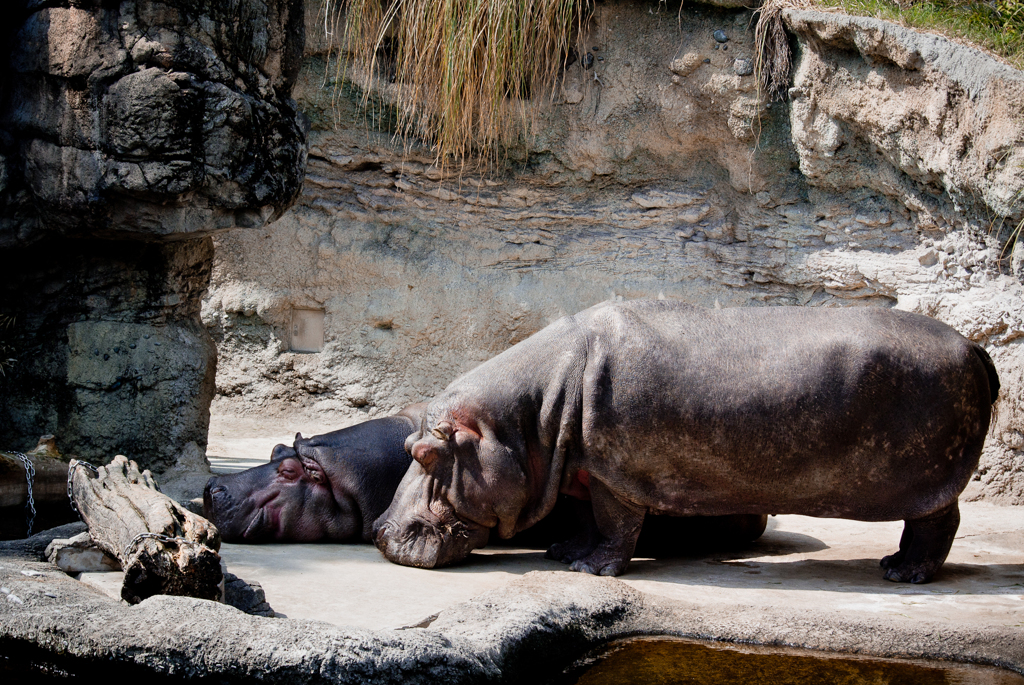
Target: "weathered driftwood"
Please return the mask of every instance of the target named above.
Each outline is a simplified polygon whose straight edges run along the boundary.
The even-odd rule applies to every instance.
[[[118,454],[110,464],[99,468],[96,474],[81,462],[72,461],[70,475],[73,501],[97,545],[119,560],[125,573],[121,597],[133,605],[154,594],[180,595],[215,600],[220,599],[222,574],[219,554],[220,537],[216,527],[205,519],[185,509],[160,492],[149,470],[140,473],[136,463]]]

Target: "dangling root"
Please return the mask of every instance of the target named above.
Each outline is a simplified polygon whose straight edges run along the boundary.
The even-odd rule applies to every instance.
[[[788,88],[792,63],[792,54],[783,21],[783,10],[790,8],[808,8],[811,4],[806,0],[766,0],[757,11],[758,17],[754,32],[755,36],[755,75],[758,85],[759,101],[768,102],[784,99]]]

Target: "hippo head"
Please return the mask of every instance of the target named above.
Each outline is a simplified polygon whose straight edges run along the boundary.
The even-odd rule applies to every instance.
[[[208,481],[204,493],[204,515],[218,527],[225,542],[262,542],[285,541],[293,542],[338,541],[349,539],[360,534],[361,522],[354,502],[337,483],[332,483],[331,465],[319,463],[313,456],[284,445],[276,445],[269,463],[234,474],[213,477]],[[301,434],[296,436],[296,446],[301,445]]]
[[[510,538],[519,528],[520,515],[527,503],[527,478],[514,449],[507,447],[480,412],[442,411],[432,404],[423,415],[419,430],[407,438],[405,448],[414,460],[401,483],[389,508],[374,524],[374,542],[383,555],[394,563],[425,568],[444,567],[465,558],[472,550],[485,546],[491,528],[497,527],[501,537]]]

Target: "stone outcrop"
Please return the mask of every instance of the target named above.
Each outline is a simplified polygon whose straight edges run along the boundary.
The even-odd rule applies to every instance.
[[[54,433],[67,452],[105,462],[120,451],[159,471],[205,446],[216,351],[198,316],[199,302],[207,286],[212,259],[211,233],[228,228],[264,226],[287,209],[301,186],[306,154],[305,121],[289,97],[304,46],[303,4],[296,0],[63,1],[42,3],[23,0],[7,10],[0,76],[0,255],[4,273],[0,302],[3,341],[15,360],[0,379],[0,442],[14,450],[41,433]]]
[[[751,12],[685,5],[680,16],[620,1],[599,5],[584,43],[595,57],[590,70],[576,62],[561,77],[550,104],[537,109],[534,136],[508,151],[508,170],[491,174],[437,168],[428,150],[375,131],[358,107],[360,95],[334,89],[334,63],[326,64],[322,30],[311,24],[309,48],[294,93],[314,124],[306,183],[295,207],[266,229],[218,236],[211,290],[202,311],[219,349],[218,404],[224,411],[319,412],[342,425],[433,396],[455,377],[562,316],[611,298],[669,297],[709,306],[895,306],[936,316],[989,348],[1003,381],[998,420],[970,494],[1024,504],[1024,384],[1024,316],[1019,255],[1006,237],[1024,210],[1015,199],[1024,187],[1022,75],[973,49],[873,20],[805,11],[785,15],[797,52],[790,100],[764,105],[755,93]],[[325,346],[315,354],[291,352],[292,319],[310,308],[325,315]]]
[[[9,137],[3,150],[6,201],[20,210],[6,212],[0,224],[0,245],[19,244],[37,234],[58,230],[69,234],[156,236],[208,233],[218,228],[260,226],[283,212],[301,185],[305,141],[289,92],[298,67],[302,43],[302,3],[277,0],[265,3],[236,0],[227,2],[126,0],[118,3],[84,2],[24,3],[4,73],[6,107],[0,120]]]

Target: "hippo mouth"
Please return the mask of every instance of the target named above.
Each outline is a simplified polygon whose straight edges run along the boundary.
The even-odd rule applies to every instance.
[[[389,510],[379,518],[374,527],[374,543],[387,559],[397,564],[422,568],[439,568],[451,565],[465,558],[474,549],[485,545],[489,536],[489,527],[459,517],[444,495],[444,490],[434,481],[427,486],[431,492],[425,507],[420,500],[410,513],[401,506],[394,512],[398,497]]]
[[[270,537],[272,533],[278,529],[278,524],[279,512],[275,509],[263,505],[258,507],[255,511],[247,527],[243,532],[241,537],[245,540],[251,542],[256,542]]]

